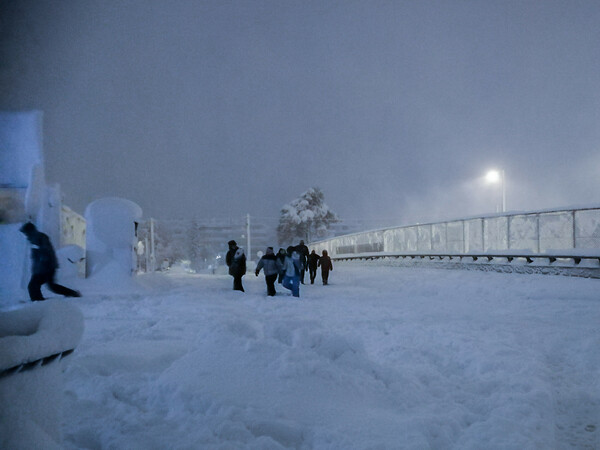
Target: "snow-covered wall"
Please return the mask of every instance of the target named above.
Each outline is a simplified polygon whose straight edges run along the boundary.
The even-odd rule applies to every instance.
[[[79,309],[63,300],[49,300],[30,304],[20,309],[0,313],[0,449],[48,449],[61,448],[61,409],[63,395],[61,359],[64,352],[74,349],[79,342],[83,333],[83,316]]]
[[[3,298],[13,296],[17,299],[23,295],[23,287],[27,285],[25,278],[28,273],[29,255],[28,253],[29,247],[26,240],[23,235],[19,230],[21,223],[0,225],[0,292]]]
[[[52,238],[57,235],[57,231],[54,210],[56,195],[48,190],[45,182],[42,140],[42,122],[43,114],[39,111],[30,111],[26,112],[0,112],[0,247],[1,251],[0,266],[0,290],[7,292],[17,292],[22,290],[28,277],[28,248],[24,237],[18,230],[21,224],[28,220],[35,222],[38,227]]]
[[[138,205],[128,200],[120,198],[103,198],[93,202],[86,208],[85,217],[87,226],[86,233],[86,263],[88,276],[98,276],[102,273],[108,277],[119,276],[131,276],[136,267],[136,262],[134,249],[137,243],[135,232],[135,223],[142,218],[142,210]]]
[[[32,168],[38,165],[43,166],[42,143],[42,111],[31,111],[27,112],[0,112],[0,140],[2,147],[0,154],[0,186],[25,187],[30,185],[32,174]]]
[[[464,253],[505,251],[509,250],[539,253],[573,249],[600,250],[600,207],[585,208],[553,211],[543,211],[472,218],[429,224],[423,224],[350,234],[311,243],[311,247],[319,251],[325,249],[332,255],[380,252],[401,253]]]

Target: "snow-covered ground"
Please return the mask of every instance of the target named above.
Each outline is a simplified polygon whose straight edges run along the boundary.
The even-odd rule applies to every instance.
[[[276,298],[267,297],[263,275],[248,274],[244,279],[246,293],[231,291],[231,276],[178,273],[137,276],[138,287],[120,288],[79,280],[84,298],[64,300],[78,304],[85,315],[85,334],[75,353],[65,361],[64,445],[68,449],[276,449],[283,448],[348,449],[527,449],[600,448],[600,280],[550,276],[386,267],[356,263],[337,263],[328,287],[320,284],[301,286],[301,299],[294,299],[279,284]]]

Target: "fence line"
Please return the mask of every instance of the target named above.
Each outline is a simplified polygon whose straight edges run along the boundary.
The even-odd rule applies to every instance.
[[[585,208],[519,212],[397,227],[361,232],[327,239],[311,243],[311,246],[321,250],[326,248],[331,256],[381,252],[396,253],[441,253],[464,254],[478,252],[505,252],[537,254],[576,249],[579,254],[589,252],[600,254],[600,207],[585,207]]]

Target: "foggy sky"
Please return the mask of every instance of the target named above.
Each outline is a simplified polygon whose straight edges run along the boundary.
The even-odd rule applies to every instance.
[[[489,168],[505,169],[509,211],[600,203],[600,3],[596,1],[301,1],[33,0],[3,1],[0,17],[0,110],[44,110],[44,141],[47,181],[61,184],[66,204],[82,214],[88,202],[106,196],[121,196],[140,204],[147,218],[236,217],[249,213],[258,217],[278,217],[280,208],[313,185],[322,188],[329,207],[343,218],[398,219],[398,225],[493,212],[500,196],[498,187],[483,184],[482,177]]]

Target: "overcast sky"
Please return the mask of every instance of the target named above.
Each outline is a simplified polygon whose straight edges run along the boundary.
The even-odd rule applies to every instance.
[[[278,217],[281,207],[312,186],[320,186],[331,209],[343,218],[396,219],[402,224],[494,212],[501,190],[483,183],[482,177],[492,166],[506,170],[508,210],[520,210],[600,203],[600,1],[530,1],[282,1],[57,0],[3,1],[0,17],[0,108],[4,110],[44,110],[44,141],[47,181],[61,184],[66,204],[82,214],[89,201],[106,196],[121,196],[140,204],[146,217],[236,217],[249,213],[257,217]]]

